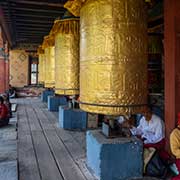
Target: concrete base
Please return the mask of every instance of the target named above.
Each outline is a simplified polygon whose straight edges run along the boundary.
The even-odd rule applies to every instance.
[[[51,111],[58,111],[59,110],[59,106],[64,105],[62,106],[66,105],[64,106],[68,105],[68,103],[65,97],[61,96],[63,97],[57,96],[48,96],[48,110]]]
[[[48,100],[48,96],[51,96],[49,95],[53,96],[54,95],[54,91],[52,90],[46,90],[42,92],[41,97],[41,101],[43,102],[47,102]]]
[[[72,109],[67,107],[61,106],[59,108],[59,126],[62,128],[70,130],[76,130],[74,129],[85,130],[87,127],[87,113],[79,109]]]
[[[100,180],[125,180],[135,178],[141,178],[143,173],[143,146],[141,141],[135,137],[127,138],[118,138],[108,139],[104,136],[100,130],[93,130],[87,132],[86,140],[87,146],[87,164],[88,166],[95,174]]]

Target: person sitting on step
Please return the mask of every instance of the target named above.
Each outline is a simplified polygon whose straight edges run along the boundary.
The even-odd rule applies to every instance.
[[[4,100],[2,96],[0,96],[0,127],[8,125],[9,121],[9,114],[7,105],[4,104]]]
[[[178,113],[178,118],[177,127],[171,132],[170,137],[170,146],[172,154],[176,157],[176,165],[177,169],[179,172],[179,174],[171,179],[174,180],[180,180],[180,113]]]
[[[156,149],[158,152],[161,158],[164,162],[169,162],[170,158],[170,156],[165,150],[165,126],[163,120],[159,117],[157,115],[153,114],[150,107],[147,107],[145,115],[140,120],[140,122],[137,128],[135,127],[131,128],[131,132],[132,134],[138,136],[136,137],[140,137],[144,144],[144,148],[148,148],[152,147]]]

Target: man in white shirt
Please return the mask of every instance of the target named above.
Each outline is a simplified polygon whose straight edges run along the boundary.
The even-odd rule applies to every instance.
[[[153,114],[149,111],[148,112],[146,117],[142,116],[144,117],[141,118],[139,126],[137,128],[133,127],[131,130],[132,134],[135,135],[140,136],[143,141],[144,139],[144,144],[155,144],[159,142],[164,139],[165,135],[165,132],[164,123],[157,115]]]
[[[145,149],[146,148],[153,147],[158,150],[160,155],[162,159],[166,160],[169,159],[169,154],[164,150],[165,146],[165,127],[164,123],[161,118],[154,114],[152,112],[150,108],[148,108],[145,116],[143,116],[140,120],[139,126],[136,128],[137,127],[132,127],[130,131],[131,131],[132,134],[135,135],[139,137],[143,140]]]

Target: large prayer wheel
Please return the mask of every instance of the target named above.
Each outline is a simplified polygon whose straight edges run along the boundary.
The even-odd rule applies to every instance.
[[[147,25],[145,4],[144,0],[73,0],[66,2],[65,7],[73,14],[80,17],[80,104],[80,108],[89,112],[111,115],[126,115],[144,112],[147,102]]]
[[[43,53],[42,55],[41,53],[42,59],[42,78],[43,86],[45,84],[45,80],[46,66],[45,57],[45,53]]]
[[[38,51],[39,60],[38,69],[38,82],[39,84],[43,84],[45,79],[44,78],[44,66],[43,68],[44,64],[44,49],[43,51],[42,46],[39,46]]]
[[[79,18],[65,18],[67,19],[63,19],[55,21],[57,24],[55,32],[55,74],[56,78],[55,83],[55,93],[61,95],[75,95],[79,94]]]
[[[45,63],[46,61],[45,70],[45,87],[48,88],[54,88],[55,84],[55,56],[54,58],[55,54],[55,50],[53,38],[50,36],[45,36],[44,39],[43,46],[45,54]]]

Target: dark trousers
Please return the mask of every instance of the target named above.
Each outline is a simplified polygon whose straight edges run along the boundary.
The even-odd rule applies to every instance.
[[[0,127],[2,127],[8,125],[9,121],[9,118],[4,118],[6,119],[0,119]]]
[[[154,144],[144,144],[144,147],[147,148],[151,147],[155,148],[158,152],[160,156],[160,157],[163,161],[165,164],[168,163],[169,159],[170,161],[170,155],[169,154],[165,149],[165,142],[166,144],[165,138],[163,139],[159,142]]]

